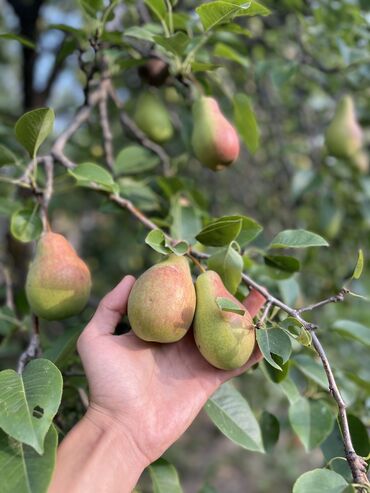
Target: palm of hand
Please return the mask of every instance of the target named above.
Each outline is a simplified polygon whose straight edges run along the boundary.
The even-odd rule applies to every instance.
[[[215,369],[205,361],[196,348],[191,331],[182,340],[174,344],[159,344],[143,342],[132,333],[116,336],[112,334],[121,317],[125,313],[128,295],[134,282],[134,278],[126,277],[117,287],[104,298],[95,315],[80,338],[78,346],[90,386],[90,407],[89,412],[92,419],[109,419],[127,434],[134,430],[137,436],[130,436],[149,463],[158,457],[186,430],[207,400],[220,384],[247,369],[260,359],[260,354],[257,348],[245,368],[231,372],[227,372]],[[246,305],[253,316],[264,302],[263,297],[255,293],[253,297],[249,297]]]

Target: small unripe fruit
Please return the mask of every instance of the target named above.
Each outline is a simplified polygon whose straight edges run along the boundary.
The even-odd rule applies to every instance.
[[[134,119],[139,128],[152,140],[159,143],[163,143],[169,140],[173,135],[173,128],[168,111],[162,102],[157,96],[150,92],[146,92],[141,94],[138,98],[134,115]]]
[[[354,103],[350,96],[344,96],[338,104],[333,118],[325,134],[325,142],[328,152],[333,156],[344,159],[349,159],[359,151],[363,144],[363,133],[356,117]]]
[[[203,96],[193,104],[193,117],[194,123],[192,137],[192,144],[194,152],[199,161],[205,166],[213,170],[217,171],[229,166],[238,158],[240,150],[239,138],[235,129],[224,116],[221,111],[217,102],[214,98]]]
[[[60,320],[78,314],[85,306],[89,298],[91,286],[91,277],[88,267],[76,253],[72,246],[62,235],[50,232],[42,235],[37,245],[35,257],[29,269],[26,281],[26,293],[29,304],[33,312],[38,316],[47,320]]]

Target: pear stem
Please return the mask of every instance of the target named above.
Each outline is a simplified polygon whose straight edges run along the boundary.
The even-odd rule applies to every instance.
[[[203,273],[207,271],[206,270],[200,262],[193,256],[189,253],[185,254],[188,256],[200,271],[201,272]]]

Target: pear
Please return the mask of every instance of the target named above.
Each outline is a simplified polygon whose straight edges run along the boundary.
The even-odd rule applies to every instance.
[[[255,345],[255,331],[252,318],[244,306],[233,296],[227,291],[220,277],[216,272],[208,270],[197,278],[196,285],[197,304],[194,322],[194,336],[197,347],[205,359],[212,365],[219,369],[230,370],[243,366],[251,356]],[[244,310],[244,315],[222,311],[217,304],[216,300],[218,297],[227,298]]]
[[[134,285],[128,300],[128,317],[132,329],[138,337],[146,341],[166,343],[178,341],[185,335],[191,324],[194,316],[196,301],[195,291],[188,262],[185,257],[172,254],[164,261],[151,267],[140,276]]]
[[[359,172],[363,174],[367,174],[369,170],[369,162],[368,155],[362,150],[360,150],[360,151],[353,155],[350,160],[351,163]]]
[[[139,128],[152,140],[159,143],[163,143],[169,140],[173,135],[173,127],[167,109],[158,97],[154,94],[150,92],[145,92],[140,95],[137,101],[136,107],[134,115],[134,119]]]
[[[194,123],[192,137],[192,144],[194,152],[198,160],[205,166],[215,171],[220,170],[230,165],[238,158],[240,149],[238,134],[234,128],[224,116],[221,111],[217,102],[214,98],[203,96],[193,104],[193,117]]]
[[[78,314],[85,306],[90,295],[91,283],[91,277],[87,265],[80,259],[71,245],[62,235],[51,232],[46,232],[41,237],[37,245],[35,257],[29,269],[26,281],[26,293],[29,304],[33,312],[38,316],[47,320],[60,320]]]
[[[333,119],[326,131],[325,137],[325,141],[329,154],[339,158],[346,159],[350,158],[360,150],[363,144],[363,133],[356,117],[353,99],[348,95],[343,97],[337,106]]]

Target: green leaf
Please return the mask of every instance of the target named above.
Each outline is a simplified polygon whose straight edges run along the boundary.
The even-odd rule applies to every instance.
[[[295,258],[290,256],[278,255],[264,255],[264,261],[267,266],[286,272],[293,273],[299,271],[300,267],[300,262]]]
[[[260,146],[260,132],[254,111],[249,98],[244,94],[239,93],[235,95],[233,103],[234,107],[234,118],[237,129],[245,144],[251,153],[255,153]]]
[[[315,233],[306,230],[300,229],[295,230],[286,230],[281,232],[274,238],[268,248],[305,248],[310,247],[329,246],[328,242],[323,238]]]
[[[332,325],[331,329],[337,332],[346,337],[357,341],[361,343],[366,346],[370,346],[370,328],[361,324],[360,323],[348,320],[338,320]]]
[[[234,294],[239,286],[242,277],[243,265],[243,260],[240,254],[230,244],[228,247],[221,250],[210,257],[207,262],[209,269],[213,270],[219,274],[223,281],[227,290]]]
[[[0,167],[8,165],[19,165],[18,160],[14,153],[4,145],[0,144]]]
[[[17,139],[29,153],[31,158],[35,157],[41,144],[44,142],[48,135],[52,132],[55,118],[54,111],[49,108],[42,108],[30,111],[21,116],[17,121],[15,125],[15,133]]]
[[[4,39],[15,40],[22,44],[23,45],[29,48],[36,49],[36,45],[32,41],[25,37],[18,35],[10,33],[2,33],[1,35],[0,33],[0,38]]]
[[[263,441],[264,447],[267,452],[270,452],[278,441],[280,432],[280,425],[278,419],[273,415],[266,411],[263,411],[260,419],[260,423]]]
[[[160,20],[164,20],[166,16],[167,11],[166,7],[165,2],[164,0],[145,0],[145,3],[150,9],[158,18]]]
[[[181,57],[185,52],[190,42],[190,39],[184,32],[180,31],[175,34],[169,37],[159,36],[154,36],[154,41],[163,48],[167,51],[173,54],[177,55]]]
[[[195,243],[195,236],[201,226],[200,214],[198,210],[188,198],[179,192],[176,196],[171,197],[171,203],[170,214],[172,218],[172,222],[170,230],[171,236],[175,239],[185,240],[191,244]]]
[[[312,357],[304,354],[294,356],[293,360],[292,360],[299,370],[310,379],[314,381],[324,389],[327,390],[328,388],[328,383],[327,379],[326,374],[321,364],[317,363]]]
[[[158,165],[160,161],[158,157],[145,148],[137,145],[130,145],[123,148],[118,154],[114,164],[114,169],[117,174],[122,174],[127,175],[139,173],[152,169]]]
[[[68,328],[54,341],[50,347],[43,352],[43,357],[53,362],[59,369],[63,369],[68,365],[70,358],[74,353],[76,349],[76,345],[77,341],[82,329],[79,327],[71,327],[73,328]]]
[[[276,366],[272,366],[268,361],[264,360],[262,364],[262,368],[270,380],[275,383],[279,383],[286,379],[288,375],[290,365],[289,362],[283,363],[283,359],[277,355],[272,353],[271,356],[272,360],[279,366],[279,369],[276,368]]]
[[[165,460],[160,458],[149,466],[149,471],[152,482],[153,488],[153,493],[182,493],[182,489],[180,483],[177,471],[174,466]]]
[[[283,365],[288,359],[291,353],[291,342],[288,336],[283,331],[278,328],[271,328],[267,329],[261,328],[256,331],[256,334],[258,345],[264,357],[270,365],[279,370],[282,370],[281,366],[272,358],[271,353],[281,357]]]
[[[370,442],[368,432],[366,427],[362,421],[356,416],[352,414],[348,414],[348,420],[350,432],[353,444],[357,454],[364,457],[368,456],[370,448]]]
[[[115,190],[115,184],[114,180],[112,176],[107,170],[100,166],[94,163],[86,162],[77,166],[76,168],[68,170],[68,173],[76,179],[79,185],[85,186],[92,182],[100,186],[105,190],[110,192]]]
[[[19,209],[13,213],[11,217],[10,230],[12,235],[18,240],[25,243],[29,242],[38,238],[41,234],[43,229],[42,222],[35,209]]]
[[[294,403],[290,405],[289,412],[289,419],[292,427],[307,451],[316,447],[326,439],[330,434],[333,428],[335,421],[335,416],[332,411],[330,406],[323,400],[310,400],[302,397]]]
[[[253,219],[247,216],[228,216],[231,217],[240,217],[242,220],[241,230],[239,235],[236,240],[242,247],[244,247],[251,242],[261,233],[263,229],[261,225]]]
[[[287,376],[286,378],[279,382],[278,383],[280,388],[281,388],[288,399],[290,404],[294,404],[295,402],[301,398],[299,391],[296,385],[292,379]]]
[[[242,225],[242,218],[238,216],[233,216],[229,217],[224,217],[213,221],[206,226],[195,238],[201,243],[208,246],[223,246],[232,242],[240,233]]]
[[[139,26],[132,26],[130,27],[124,31],[124,36],[134,37],[135,38],[151,42],[154,42],[154,33],[150,30],[146,28]]]
[[[356,280],[360,278],[363,271],[364,265],[364,259],[363,250],[361,249],[359,249],[358,254],[358,256],[355,268],[351,278]]]
[[[44,452],[41,456],[36,453],[34,449],[13,439],[0,430],[0,463],[1,493],[47,493],[49,484],[54,470],[58,440],[58,436],[53,424],[45,436]]]
[[[332,471],[325,469],[315,469],[305,473],[298,478],[293,487],[293,493],[311,493],[315,492],[326,493],[343,493],[348,484],[343,477]]]
[[[30,362],[26,367],[22,375],[18,375],[14,370],[3,370],[0,374],[0,427],[9,435],[21,442],[31,446],[41,455],[44,450],[44,438],[60,405],[63,381],[60,371],[52,362],[45,359],[37,359]]]
[[[168,248],[174,253],[179,256],[181,256],[187,253],[189,249],[189,244],[185,241],[181,241],[174,245],[168,245]]]
[[[304,325],[296,319],[292,317],[288,317],[279,323],[280,328],[293,339],[305,346],[310,346],[312,342],[312,337],[309,331],[305,330]]]
[[[241,309],[240,306],[235,303],[231,300],[227,298],[220,297],[216,297],[216,302],[220,310],[227,312],[235,313],[243,316],[244,315],[246,311],[245,309]]]
[[[248,59],[237,51],[232,48],[228,45],[220,42],[215,45],[213,53],[215,57],[225,58],[235,62],[246,68],[250,67],[250,63]]]
[[[246,400],[229,382],[221,386],[212,396],[208,401],[205,407],[206,412],[220,431],[235,443],[246,449],[263,453],[264,451],[261,433],[259,425]]]
[[[119,178],[119,189],[122,195],[126,198],[131,201],[142,211],[150,211],[159,209],[159,198],[147,184],[146,180],[135,180],[132,178],[129,177],[125,178]]]
[[[102,10],[104,6],[103,0],[79,0],[80,5],[85,14],[94,19],[98,18],[97,17],[98,12]]]
[[[154,250],[160,253],[165,255],[169,253],[170,253],[170,249],[166,246],[166,239],[164,234],[162,230],[156,229],[158,230],[153,230],[149,232],[145,239],[145,243],[151,247]]]
[[[224,24],[229,22],[237,16],[241,16],[245,15],[249,16],[256,15],[268,15],[270,10],[254,0],[247,2],[244,0],[230,0],[228,1],[216,1],[205,3],[196,8],[196,11],[199,16],[205,30],[207,31],[221,24]]]

